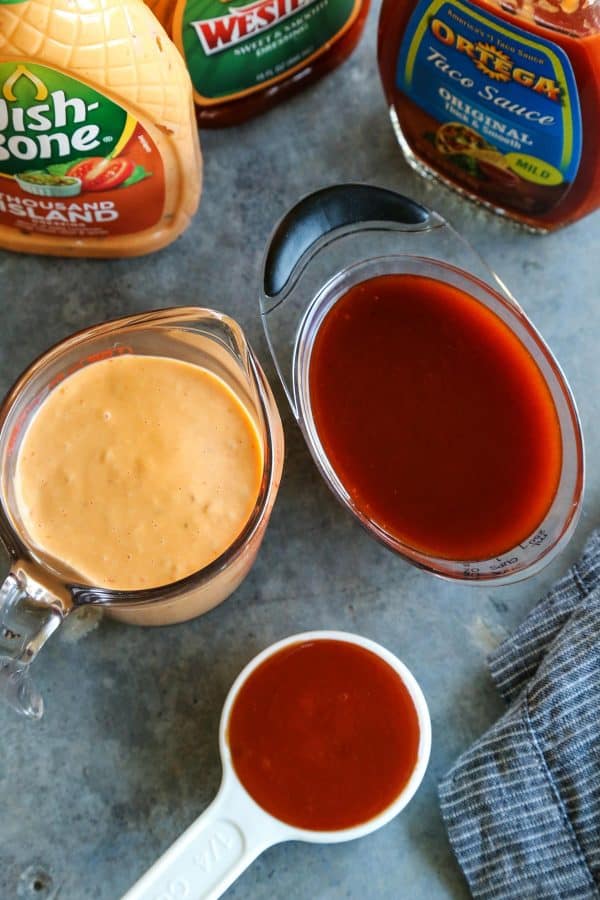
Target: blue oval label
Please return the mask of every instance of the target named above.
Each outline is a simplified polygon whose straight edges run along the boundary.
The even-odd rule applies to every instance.
[[[557,45],[517,27],[462,0],[420,0],[411,16],[399,52],[396,76],[396,86],[436,122],[424,136],[430,144],[430,154],[444,159],[444,165],[456,167],[455,176],[487,181],[518,191],[519,184],[562,185],[560,197],[575,178],[580,162],[582,133],[580,104],[574,74],[566,53]]]

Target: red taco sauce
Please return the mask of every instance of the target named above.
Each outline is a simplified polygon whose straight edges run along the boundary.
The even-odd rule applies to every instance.
[[[417,712],[406,686],[394,669],[372,651],[345,641],[322,639],[289,645],[265,660],[245,681],[233,705],[229,720],[228,741],[236,774],[250,795],[267,812],[290,825],[309,830],[338,830],[360,825],[384,811],[406,786],[417,762],[420,732]]]
[[[489,559],[515,547],[538,527],[552,503],[560,477],[562,453],[560,426],[554,402],[539,367],[519,339],[496,314],[464,291],[436,279],[408,274],[378,276],[354,286],[329,310],[316,334],[309,364],[310,403],[316,431],[327,458],[358,509],[399,543],[430,556],[459,561]]]
[[[569,223],[597,209],[600,200],[600,1],[572,0],[383,0],[380,18],[378,51],[380,72],[392,119],[407,161],[424,174],[434,174],[459,191],[537,230],[548,231]]]

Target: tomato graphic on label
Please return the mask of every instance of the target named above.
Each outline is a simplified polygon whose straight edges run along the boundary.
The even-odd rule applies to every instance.
[[[68,175],[81,180],[83,191],[95,192],[112,190],[118,187],[131,176],[135,168],[135,162],[125,157],[118,157],[114,159],[98,157],[90,157],[78,162],[68,171]]]

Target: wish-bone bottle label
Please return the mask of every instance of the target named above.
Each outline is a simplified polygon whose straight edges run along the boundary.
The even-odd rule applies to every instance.
[[[153,227],[161,218],[164,205],[164,176],[161,156],[150,136],[140,123],[123,108],[89,86],[47,67],[29,61],[0,61],[0,226],[9,226],[24,232],[71,238],[103,237],[129,234]]]
[[[553,206],[570,187],[580,164],[582,127],[579,98],[573,71],[566,53],[557,45],[504,21],[463,0],[420,0],[409,22],[400,48],[396,76],[396,86],[420,108],[420,137],[425,154],[443,172],[475,191],[504,193],[510,205],[535,208]]]
[[[174,24],[174,39],[184,57],[191,76],[197,101],[207,105],[240,98],[283,80],[324,52],[352,26],[360,11],[363,0],[233,0],[188,0],[178,6]]]

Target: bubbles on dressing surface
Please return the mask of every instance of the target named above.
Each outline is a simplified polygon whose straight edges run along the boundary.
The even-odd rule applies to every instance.
[[[156,587],[190,575],[209,564],[234,542],[253,511],[261,484],[263,459],[260,439],[250,415],[223,381],[201,367],[168,358],[127,355],[90,364],[67,378],[41,404],[23,436],[16,466],[16,494],[25,526],[42,551],[69,564],[87,583],[120,589]]]

